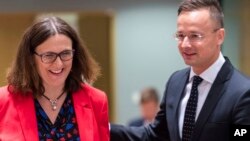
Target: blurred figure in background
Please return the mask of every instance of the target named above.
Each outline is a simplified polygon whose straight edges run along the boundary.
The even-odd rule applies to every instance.
[[[154,119],[159,109],[159,98],[158,93],[156,89],[151,87],[146,87],[148,88],[144,88],[140,93],[140,98],[139,102],[140,106],[141,117],[130,121],[128,125],[131,126],[139,126],[146,125],[154,121]]]

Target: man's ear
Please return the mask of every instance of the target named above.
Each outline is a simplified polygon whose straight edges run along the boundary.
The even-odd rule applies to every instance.
[[[217,35],[218,45],[221,46],[224,41],[225,35],[225,29],[223,28],[221,28],[217,31]]]

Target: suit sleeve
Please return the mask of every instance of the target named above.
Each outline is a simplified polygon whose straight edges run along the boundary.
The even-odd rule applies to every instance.
[[[250,89],[248,89],[238,100],[235,107],[233,111],[234,111],[233,116],[234,114],[233,120],[233,124],[240,125],[250,125]]]
[[[231,123],[237,125],[250,125],[250,78],[243,75],[237,71],[234,71],[233,75],[232,75],[230,83],[227,88],[228,93],[230,93],[231,99],[231,103],[235,103],[233,106],[232,110],[232,114]]]
[[[154,123],[150,124],[146,126],[136,127],[126,127],[121,125],[111,124],[111,141],[168,141],[169,139],[169,135],[167,127],[166,118],[166,105],[165,103],[166,99],[166,94],[165,94],[162,100],[160,107],[160,111],[158,112],[156,117]]]

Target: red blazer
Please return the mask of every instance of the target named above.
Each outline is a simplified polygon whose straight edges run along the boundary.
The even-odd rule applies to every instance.
[[[8,86],[0,88],[0,141],[12,141],[16,140],[21,141],[39,141],[37,123],[34,104],[34,99],[32,93],[27,94],[27,96],[16,94],[11,93],[7,90]],[[108,105],[107,98],[105,93],[86,84],[82,84],[83,88],[80,90],[72,94],[73,96],[73,104],[75,111],[78,127],[80,138],[80,140],[85,141],[109,141],[109,128],[108,109]]]

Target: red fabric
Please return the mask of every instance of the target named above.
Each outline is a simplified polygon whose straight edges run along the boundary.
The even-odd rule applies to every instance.
[[[38,137],[37,120],[36,121],[34,102],[32,93],[27,94],[26,96],[19,94],[13,94],[8,91],[6,86],[1,88],[0,89],[0,141],[11,141],[15,140],[22,141],[38,141]],[[80,139],[84,141],[109,141],[109,130],[108,107],[108,102],[105,93],[86,84],[82,84],[82,89],[74,93],[73,94],[73,103],[78,124]]]

